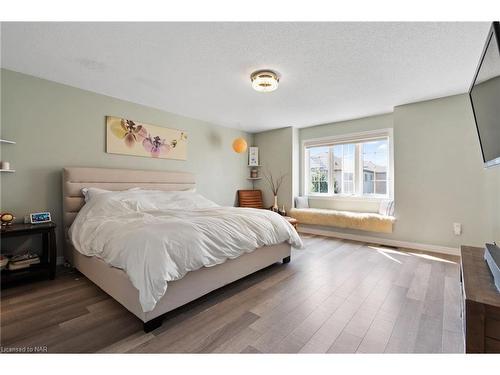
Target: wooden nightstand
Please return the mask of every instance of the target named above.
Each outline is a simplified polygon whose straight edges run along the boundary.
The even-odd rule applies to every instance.
[[[56,265],[56,256],[57,252],[55,230],[56,226],[53,222],[41,224],[15,224],[1,227],[0,232],[0,240],[7,238],[22,236],[27,236],[42,235],[42,252],[40,255],[40,264],[31,265],[30,267],[17,270],[10,270],[4,269],[0,271],[1,275],[2,287],[6,286],[13,281],[23,278],[39,276],[45,274],[51,279],[55,279]],[[7,254],[3,249],[1,254]]]

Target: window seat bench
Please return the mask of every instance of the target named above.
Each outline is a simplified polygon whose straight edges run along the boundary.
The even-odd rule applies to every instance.
[[[393,229],[393,224],[395,221],[395,217],[383,215],[376,213],[366,213],[347,211],[340,211],[328,209],[308,208],[292,208],[288,215],[298,220],[299,224],[304,224],[328,226],[383,233],[392,233]]]

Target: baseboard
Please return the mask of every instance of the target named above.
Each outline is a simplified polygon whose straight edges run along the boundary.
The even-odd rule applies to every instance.
[[[450,255],[460,256],[460,252],[458,248],[427,244],[395,240],[383,238],[361,235],[344,233],[326,230],[307,227],[308,228],[298,225],[298,232],[302,233],[326,236],[357,241],[373,243],[390,246],[426,251],[440,253]]]

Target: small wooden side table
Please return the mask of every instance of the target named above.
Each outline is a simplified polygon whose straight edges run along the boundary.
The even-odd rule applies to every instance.
[[[298,220],[294,218],[287,216],[283,216],[285,220],[286,219],[297,231]]]
[[[42,235],[42,252],[40,255],[40,263],[32,265],[27,268],[15,270],[11,270],[5,269],[1,270],[1,277],[2,287],[6,286],[10,283],[21,278],[33,277],[46,274],[49,279],[54,279],[56,270],[56,258],[57,254],[55,230],[56,226],[53,222],[48,223],[36,224],[25,224],[19,223],[1,227],[0,232],[0,240],[7,238],[22,236],[27,236]],[[2,254],[4,254],[4,250],[1,250]]]

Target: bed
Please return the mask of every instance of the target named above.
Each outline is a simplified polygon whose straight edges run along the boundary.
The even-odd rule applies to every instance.
[[[87,256],[75,249],[68,233],[70,227],[85,203],[81,188],[95,188],[113,191],[122,191],[127,189],[138,188],[170,192],[184,191],[195,188],[195,177],[192,173],[178,172],[76,167],[63,169],[63,219],[65,238],[65,258],[84,275],[141,320],[144,324],[144,331],[148,332],[160,326],[165,314],[212,291],[277,262],[289,263],[291,253],[291,246],[287,241],[270,246],[263,246],[217,265],[197,269],[187,273],[181,279],[169,282],[165,292],[150,311],[145,311],[139,299],[139,291],[132,283],[126,272],[119,268],[111,266],[97,256]]]

